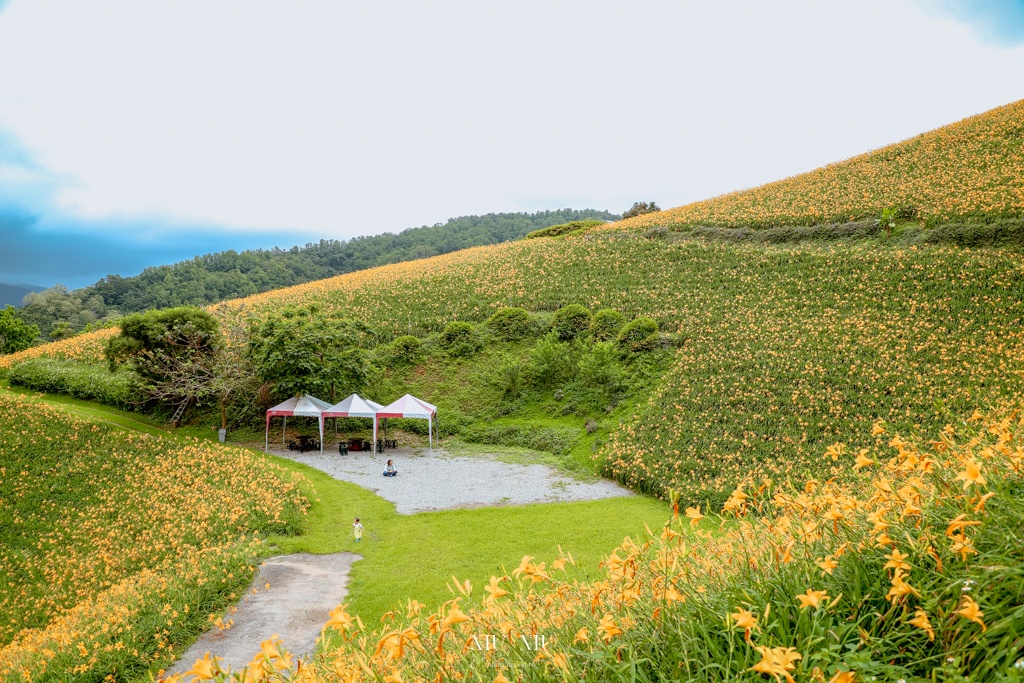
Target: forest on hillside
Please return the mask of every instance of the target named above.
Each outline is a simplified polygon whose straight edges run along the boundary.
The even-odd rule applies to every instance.
[[[407,229],[401,232],[357,237],[347,240],[326,240],[286,249],[228,251],[200,256],[175,264],[149,267],[137,276],[109,275],[92,285],[71,291],[61,285],[26,296],[16,315],[25,322],[39,327],[39,342],[60,339],[133,312],[187,305],[201,306],[386,264],[425,258],[472,247],[499,243],[522,238],[530,232],[557,224],[587,219],[615,220],[619,217],[606,211],[562,209],[525,213],[499,213],[453,218],[444,223]]]

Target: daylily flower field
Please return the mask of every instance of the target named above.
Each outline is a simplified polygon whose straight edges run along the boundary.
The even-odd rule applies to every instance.
[[[386,615],[382,624],[367,624],[338,605],[327,624],[324,649],[314,662],[297,664],[280,641],[269,640],[246,670],[228,674],[208,655],[191,670],[201,680],[274,681],[524,681],[727,680],[888,681],[957,680],[1024,680],[1024,423],[1019,412],[1003,412],[945,425],[934,440],[904,438],[879,421],[852,444],[836,444],[817,456],[850,472],[848,482],[808,480],[799,484],[767,480],[749,489],[737,488],[716,514],[693,507],[676,511],[664,527],[625,542],[609,555],[599,581],[576,581],[570,555],[540,560],[528,556],[507,576],[494,576],[482,587],[452,578],[452,599],[433,613],[410,597],[404,611]]]
[[[518,567],[481,585],[452,576],[452,599],[435,611],[410,596],[380,623],[367,623],[343,604],[334,609],[317,660],[300,664],[280,640],[268,640],[248,670],[232,675],[207,656],[191,672],[202,680],[277,681],[711,681],[1024,681],[1024,259],[1013,249],[894,244],[882,238],[780,245],[690,239],[661,228],[802,226],[869,218],[899,206],[925,224],[1024,217],[1024,105],[1023,100],[904,142],[783,181],[578,234],[508,243],[362,271],[211,306],[221,321],[256,320],[290,305],[315,305],[331,316],[365,321],[383,343],[405,334],[428,337],[452,321],[482,323],[503,306],[545,313],[572,304],[654,318],[673,360],[642,394],[598,414],[613,424],[593,449],[594,470],[665,501],[668,523],[610,549],[600,578],[584,577],[570,556],[524,557]],[[132,434],[78,420],[30,399],[0,400],[0,680],[35,680],[57,671],[83,678],[166,659],[170,645],[198,632],[250,580],[258,535],[296,531],[308,506],[303,483],[255,455],[216,446]],[[101,364],[103,345],[117,330],[103,330],[0,357],[0,372],[28,358],[51,357]],[[494,340],[492,359],[506,349]]]
[[[0,560],[0,680],[12,681],[28,671],[33,681],[53,670],[87,678],[96,672],[124,672],[167,656],[170,642],[180,642],[182,633],[197,633],[209,626],[208,615],[225,607],[246,588],[255,568],[249,564],[257,551],[256,534],[298,532],[309,503],[291,474],[269,463],[256,462],[249,452],[198,442],[190,445],[81,420],[35,400],[0,396]]]

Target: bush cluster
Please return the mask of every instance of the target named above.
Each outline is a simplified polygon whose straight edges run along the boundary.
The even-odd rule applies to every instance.
[[[534,450],[550,452],[556,455],[565,455],[577,444],[580,435],[579,430],[567,428],[541,427],[531,427],[519,425],[480,425],[462,430],[462,437],[469,441],[479,443],[522,447]]]
[[[91,400],[122,409],[137,407],[135,385],[132,374],[126,371],[110,372],[106,367],[67,360],[39,358],[20,363],[10,370],[9,379],[12,386],[20,386],[37,391],[62,394],[80,399]]]

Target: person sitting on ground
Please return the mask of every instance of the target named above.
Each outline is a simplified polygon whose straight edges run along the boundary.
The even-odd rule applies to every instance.
[[[386,467],[383,473],[383,476],[388,477],[392,477],[396,476],[398,472],[394,465],[392,460],[388,459]]]

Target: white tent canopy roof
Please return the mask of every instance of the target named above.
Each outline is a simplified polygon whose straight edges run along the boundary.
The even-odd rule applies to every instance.
[[[267,416],[297,416],[320,417],[324,411],[330,408],[330,404],[315,397],[308,395],[304,395],[291,398],[267,410]]]
[[[335,405],[329,407],[322,412],[323,417],[353,417],[376,418],[378,411],[382,409],[381,405],[369,400],[365,399],[354,393]]]
[[[417,418],[426,419],[431,417],[436,414],[437,410],[435,406],[415,397],[410,394],[407,394],[390,404],[379,409],[377,413],[377,418]]]

